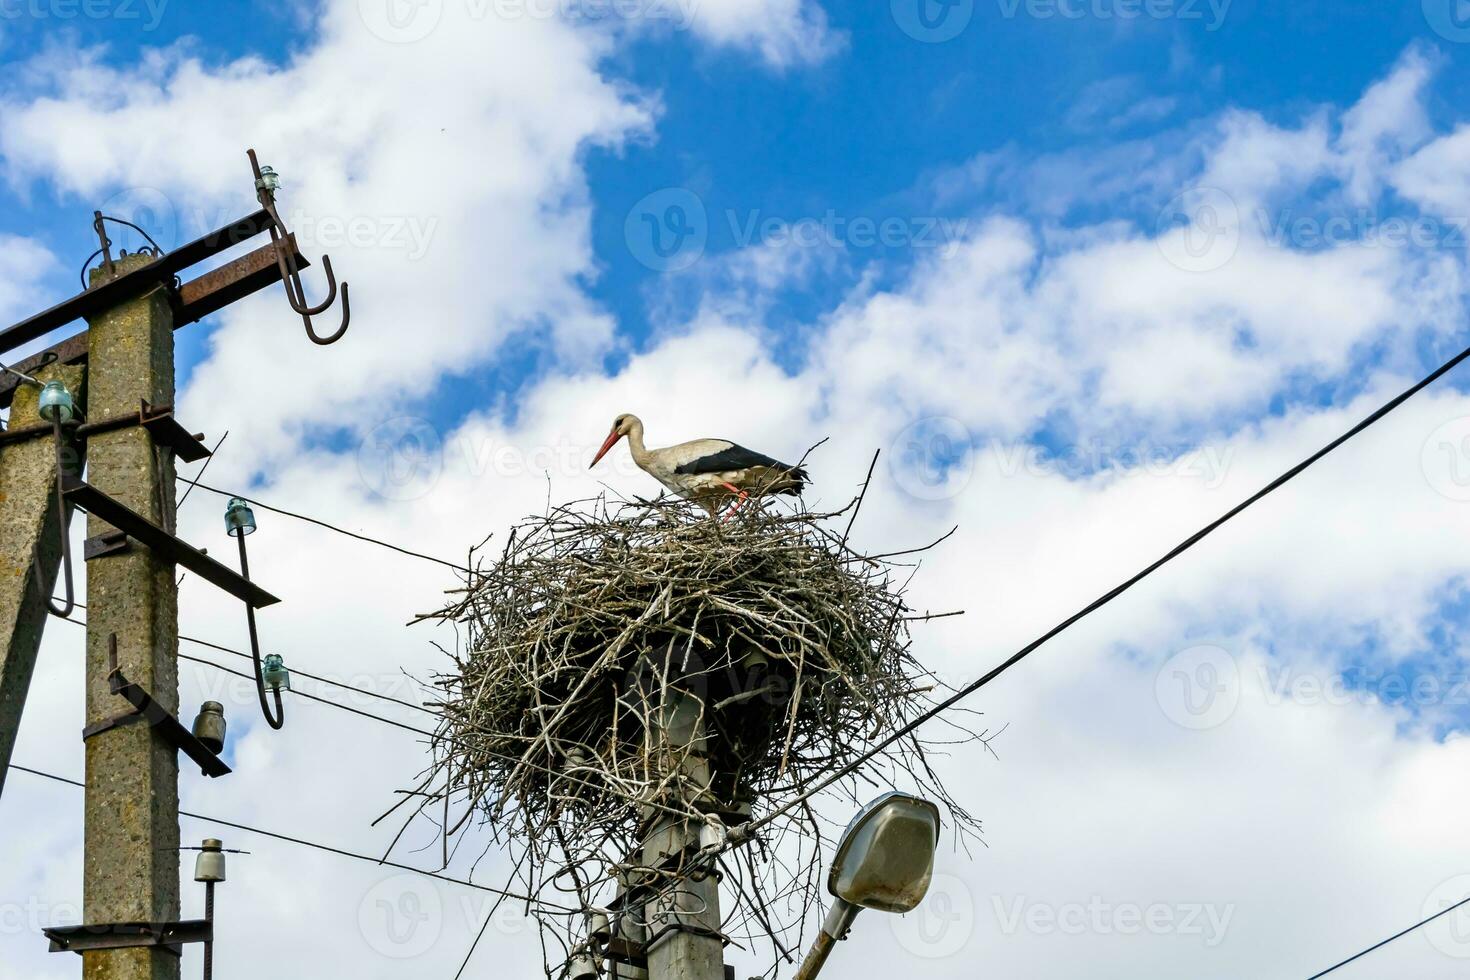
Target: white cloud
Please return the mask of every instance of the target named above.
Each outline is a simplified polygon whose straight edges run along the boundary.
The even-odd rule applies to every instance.
[[[782,68],[823,61],[842,48],[845,43],[844,37],[830,29],[825,10],[812,0],[687,0],[693,15],[692,26],[696,34],[715,44],[757,51],[772,66]]]
[[[0,236],[0,251],[6,256],[7,264],[4,276],[0,278],[0,318],[7,322],[18,321],[43,306],[45,296],[42,288],[45,278],[55,270],[57,263],[51,252],[38,242],[22,236],[6,234]]]
[[[1356,204],[1366,204],[1379,193],[1385,163],[1399,159],[1426,139],[1431,131],[1423,103],[1423,90],[1433,75],[1434,64],[1424,49],[1409,48],[1389,75],[1369,88],[1357,104],[1344,114],[1338,142],[1349,168],[1348,197]]]
[[[1412,156],[1400,163],[1393,175],[1394,188],[1401,194],[1425,208],[1464,223],[1470,208],[1470,179],[1466,175],[1466,165],[1470,158],[1470,126],[1461,125],[1452,133],[1431,141]]]

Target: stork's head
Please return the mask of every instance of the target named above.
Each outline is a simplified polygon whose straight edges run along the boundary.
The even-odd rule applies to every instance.
[[[636,428],[641,428],[642,424],[638,417],[629,413],[624,413],[617,416],[614,420],[609,434],[591,463],[594,467],[619,439],[627,435]]]

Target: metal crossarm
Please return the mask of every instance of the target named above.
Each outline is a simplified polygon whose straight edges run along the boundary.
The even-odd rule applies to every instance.
[[[47,928],[42,932],[50,942],[50,952],[74,952],[79,954],[91,950],[149,947],[161,947],[177,955],[182,955],[182,945],[213,941],[213,925],[205,920],[187,920],[179,922],[157,923],[135,922]]]
[[[280,270],[275,243],[268,243],[232,261],[183,284],[172,294],[175,329],[197,321],[280,280]],[[23,373],[33,373],[47,363],[77,364],[86,362],[89,352],[88,336],[84,330],[12,365],[17,370]],[[0,407],[9,404],[16,386],[23,382],[13,374],[0,374]],[[294,235],[287,238],[291,258],[299,269],[310,268],[311,262],[300,253]],[[73,303],[93,295],[92,290],[67,302]],[[227,240],[231,237],[227,229],[214,234]],[[41,333],[68,322],[58,320]],[[249,226],[242,222],[230,227],[246,230]],[[151,265],[146,271],[158,272]]]
[[[56,329],[76,320],[109,308],[160,283],[170,282],[177,273],[247,240],[272,226],[272,220],[266,209],[260,209],[243,219],[160,256],[156,261],[97,285],[0,332],[0,355],[39,338]]]
[[[216,561],[106,494],[76,477],[68,477],[63,484],[64,494],[70,502],[110,524],[159,555],[187,569],[253,607],[258,608],[278,603],[279,599],[233,570]]]
[[[155,701],[149,691],[127,679],[116,666],[114,649],[109,679],[110,689],[133,705],[136,710],[87,727],[83,732],[84,741],[105,731],[134,724],[146,723],[166,741],[187,755],[199,766],[204,775],[214,778],[229,774],[233,771],[173,715]]]

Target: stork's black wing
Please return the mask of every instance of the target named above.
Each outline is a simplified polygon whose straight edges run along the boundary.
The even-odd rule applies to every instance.
[[[800,495],[809,479],[804,468],[783,463],[773,458],[732,443],[728,448],[695,459],[676,468],[675,473],[688,476],[712,473],[719,473],[763,467],[786,475],[776,481],[766,490],[789,495]]]
[[[732,443],[728,448],[715,453],[697,458],[676,468],[674,473],[682,475],[693,475],[733,471],[754,467],[765,467],[781,470],[792,470],[791,466],[765,455]]]

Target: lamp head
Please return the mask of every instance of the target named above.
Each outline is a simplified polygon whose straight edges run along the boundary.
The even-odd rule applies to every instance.
[[[829,873],[828,890],[835,897],[855,907],[901,913],[912,911],[923,899],[930,885],[941,820],[935,803],[903,793],[888,792],[871,803],[854,818],[842,836]]]

